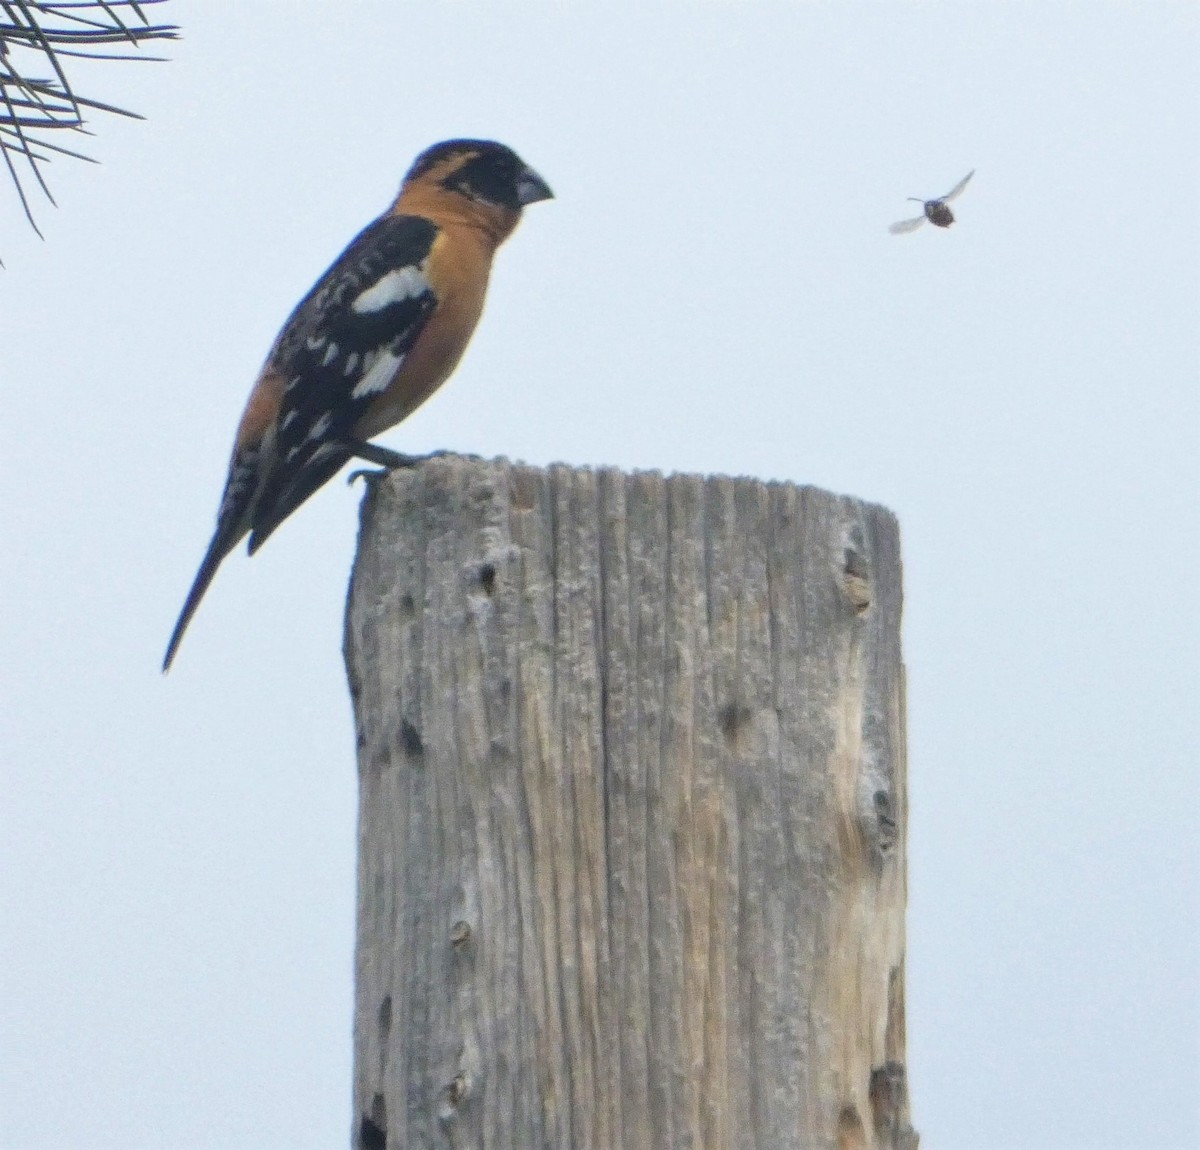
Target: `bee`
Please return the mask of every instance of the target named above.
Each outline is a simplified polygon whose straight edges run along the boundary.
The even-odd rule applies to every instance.
[[[923,203],[923,214],[914,218],[900,221],[889,226],[889,232],[893,234],[907,233],[916,229],[927,219],[936,226],[944,228],[949,227],[954,221],[955,217],[947,205],[962,192],[974,173],[974,169],[955,185],[953,189],[943,197],[923,201],[918,197],[908,197],[908,199]]]

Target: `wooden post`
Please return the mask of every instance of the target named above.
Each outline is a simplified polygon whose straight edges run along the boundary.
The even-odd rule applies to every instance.
[[[347,619],[346,654],[358,728],[360,795],[354,1094],[356,1150],[458,1147],[583,1150],[915,1150],[905,1081],[904,920],[906,890],[904,694],[900,647],[901,581],[897,522],[887,510],[813,489],[754,480],[532,467],[444,457],[378,482],[366,503]]]

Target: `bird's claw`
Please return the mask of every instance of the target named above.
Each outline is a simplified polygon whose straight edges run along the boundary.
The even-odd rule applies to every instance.
[[[376,469],[368,468],[354,469],[347,477],[347,485],[352,486],[360,477],[368,488],[373,489],[376,484],[386,478],[392,471],[388,468]]]

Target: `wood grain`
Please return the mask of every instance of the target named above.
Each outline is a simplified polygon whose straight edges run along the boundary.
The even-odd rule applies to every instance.
[[[346,657],[358,728],[360,793],[354,1145],[359,1148],[472,1147],[912,1150],[904,1052],[905,760],[898,524],[886,509],[809,488],[743,479],[514,465],[446,457],[377,481],[366,503],[346,623]]]

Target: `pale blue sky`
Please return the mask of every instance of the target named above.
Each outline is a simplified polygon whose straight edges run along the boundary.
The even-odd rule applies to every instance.
[[[1200,1144],[1197,543],[1200,428],[1200,131],[1196,5],[665,3],[175,3],[164,13],[185,27],[170,64],[104,70],[93,93],[148,114],[145,125],[98,118],[90,148],[104,166],[56,163],[38,242],[0,184],[0,382],[7,439],[1,467],[4,723],[0,1145],[7,1150],[318,1150],[349,1140],[355,748],[339,646],[360,494],[336,480],[287,523],[253,561],[228,560],[164,681],[161,652],[212,525],[234,425],[260,361],[293,304],[353,234],[387,204],[415,152],[449,135],[488,135],[513,145],[555,188],[500,253],[486,317],[455,380],[384,442],[412,453],[441,447],[521,459],[756,475],[819,485],[890,505],[904,540],[910,751],[909,1055],[914,1117],[925,1150],[1180,1150]],[[892,237],[886,226],[974,169],[953,229]]]

